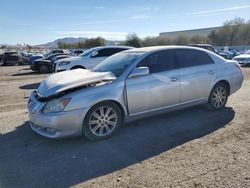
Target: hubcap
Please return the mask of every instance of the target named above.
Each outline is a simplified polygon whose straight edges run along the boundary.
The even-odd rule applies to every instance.
[[[227,97],[227,92],[225,88],[223,87],[217,87],[214,91],[212,95],[212,103],[215,108],[219,108],[225,105]]]
[[[101,106],[94,110],[90,116],[89,121],[89,127],[92,133],[97,136],[104,136],[108,135],[113,131],[117,124],[117,115],[113,108],[106,106]]]

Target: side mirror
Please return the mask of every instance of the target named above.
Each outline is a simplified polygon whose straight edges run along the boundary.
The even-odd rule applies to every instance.
[[[98,55],[98,51],[95,51],[91,53],[91,58],[96,57]]]
[[[129,76],[129,78],[132,78],[141,76],[145,76],[149,74],[149,68],[147,67],[137,67],[139,68],[135,68]]]

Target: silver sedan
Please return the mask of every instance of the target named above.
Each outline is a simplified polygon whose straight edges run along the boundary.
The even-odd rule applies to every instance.
[[[103,61],[92,70],[84,70],[80,69],[53,74],[41,83],[38,89],[31,93],[28,104],[28,110],[31,128],[40,135],[51,138],[56,138],[72,136],[83,135],[92,140],[98,140],[107,138],[113,135],[123,123],[137,119],[202,104],[213,110],[219,110],[223,108],[227,102],[228,96],[240,89],[243,81],[243,75],[240,67],[237,62],[224,59],[214,53],[200,48],[180,46],[167,46],[165,47],[153,47],[133,49],[116,54]]]

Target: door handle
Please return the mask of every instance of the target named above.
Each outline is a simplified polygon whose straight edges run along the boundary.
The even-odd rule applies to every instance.
[[[215,73],[212,69],[211,71],[210,69],[209,74],[213,75]]]
[[[176,82],[177,80],[177,78],[173,77],[171,77],[170,80],[172,82]]]

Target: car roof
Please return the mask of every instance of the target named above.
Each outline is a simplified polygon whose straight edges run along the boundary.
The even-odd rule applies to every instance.
[[[132,49],[135,47],[127,46],[97,46],[99,47],[95,47],[92,49],[96,48],[97,49],[101,49],[114,48],[123,48],[128,49]]]
[[[156,46],[148,47],[136,48],[128,50],[127,52],[142,52],[146,53],[149,52],[153,52],[162,50],[173,49],[190,49],[202,51],[206,51],[207,52],[208,50],[202,48],[189,46],[178,46],[171,45],[167,46]]]

